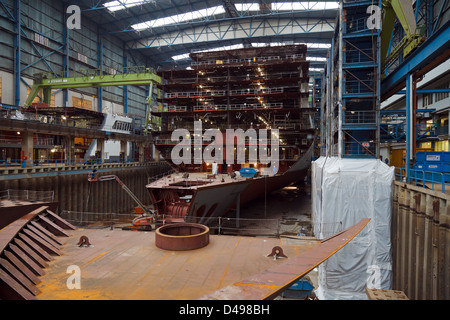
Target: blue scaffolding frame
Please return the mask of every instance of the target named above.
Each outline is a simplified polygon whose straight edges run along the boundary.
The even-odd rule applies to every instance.
[[[381,9],[381,1],[341,1],[341,30],[335,31],[340,33],[338,41],[339,45],[339,52],[335,52],[339,58],[338,64],[340,81],[338,89],[339,95],[340,135],[338,141],[341,145],[339,156],[357,158],[379,158],[379,148],[380,126],[379,122],[380,116],[379,112],[380,106],[379,91],[380,77],[379,60],[380,28],[370,29],[367,21],[369,17],[367,11],[368,5],[376,5]]]

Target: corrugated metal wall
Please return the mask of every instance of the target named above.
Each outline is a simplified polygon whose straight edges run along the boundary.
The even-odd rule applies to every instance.
[[[419,300],[450,300],[450,195],[435,191],[395,181],[394,186],[392,230],[393,270],[393,289],[404,291],[410,299]]]
[[[58,214],[64,210],[81,212],[114,213],[129,213],[136,205],[132,198],[126,193],[116,181],[92,182],[88,182],[88,173],[72,174],[43,177],[33,177],[32,173],[29,178],[0,180],[0,190],[9,190],[54,191],[55,195],[55,201],[58,202]],[[171,168],[164,162],[162,163],[149,163],[149,165],[130,168],[121,168],[112,169],[99,173],[99,175],[115,175],[146,205],[151,204],[151,200],[146,187],[149,178],[157,176],[167,172]]]

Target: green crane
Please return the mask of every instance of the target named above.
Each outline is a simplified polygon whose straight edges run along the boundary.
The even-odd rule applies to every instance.
[[[412,51],[425,41],[425,38],[418,33],[411,0],[382,0],[383,10],[383,27],[381,35],[381,62],[383,70],[390,62],[394,61],[403,51],[403,57],[407,57]],[[390,42],[395,20],[397,17],[404,31],[404,36],[400,42],[389,52]]]
[[[51,99],[51,93],[53,89],[60,89],[79,88],[113,86],[125,86],[129,85],[140,86],[150,86],[149,96],[146,100],[147,107],[145,131],[147,134],[150,122],[150,113],[152,100],[153,84],[161,84],[161,78],[146,67],[143,72],[133,73],[122,73],[107,75],[99,75],[97,70],[86,70],[86,72],[80,76],[56,78],[52,78],[47,74],[37,74],[32,87],[24,105],[25,108],[29,107],[40,91],[43,90],[43,102],[50,105]]]

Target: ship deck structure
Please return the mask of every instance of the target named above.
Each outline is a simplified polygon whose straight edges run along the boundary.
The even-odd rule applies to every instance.
[[[191,52],[192,66],[187,70],[160,70],[161,81],[158,105],[152,107],[152,135],[159,152],[175,171],[181,174],[182,180],[175,181],[175,175],[147,185],[156,211],[168,219],[182,219],[186,217],[205,223],[211,217],[223,216],[230,210],[239,211],[240,206],[290,184],[303,182],[314,154],[314,114],[318,111],[308,105],[309,63],[306,58],[307,50],[306,45],[291,45],[280,50],[271,47],[231,50],[216,52]],[[177,130],[181,130],[182,136],[172,136]]]

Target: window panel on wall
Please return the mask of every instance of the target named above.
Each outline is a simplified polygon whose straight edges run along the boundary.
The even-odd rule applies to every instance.
[[[88,110],[92,110],[92,101],[76,97],[72,97],[72,106],[78,108],[86,109]]]

